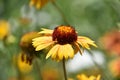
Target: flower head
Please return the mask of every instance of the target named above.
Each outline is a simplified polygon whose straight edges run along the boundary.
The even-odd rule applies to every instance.
[[[82,52],[80,48],[81,45],[83,48],[90,49],[90,45],[95,46],[96,48],[96,46],[92,40],[86,37],[81,36],[77,36],[77,33],[73,27],[69,26],[59,26],[57,27],[53,30],[46,29],[42,29],[44,30],[38,33],[40,34],[44,34],[43,36],[35,38],[34,40],[33,38],[33,45],[36,49],[36,51],[42,50],[43,49],[51,45],[53,45],[49,52],[48,53],[46,57],[46,59],[51,56],[52,58],[53,59],[59,61],[65,59],[72,58],[74,57],[74,53],[75,54],[79,51],[82,55]]]
[[[30,6],[32,6],[35,5],[37,9],[43,8],[42,8],[47,2],[51,0],[32,0],[30,1]],[[52,0],[51,1],[52,1]]]
[[[98,77],[93,76],[87,77],[86,75],[82,74],[81,75],[77,75],[77,79],[80,80],[100,80],[100,75],[96,76]]]
[[[9,23],[7,21],[1,20],[0,21],[0,39],[2,40],[6,38],[9,34]]]
[[[34,50],[36,49],[32,46],[32,39],[40,36],[38,33],[39,32],[28,32],[30,33],[25,33],[27,34],[23,35],[20,41],[20,46],[22,50],[24,53],[23,53],[21,59],[22,57],[23,62],[24,60],[24,54],[26,55],[27,59],[27,63],[31,64],[32,63],[32,59],[36,56],[34,55],[37,55],[38,52]]]
[[[25,73],[29,73],[32,69],[33,66],[26,63],[22,61],[21,57],[23,53],[21,52],[16,59],[17,59],[17,63],[18,69],[21,71],[19,72]],[[27,57],[25,56],[24,56],[25,58]]]

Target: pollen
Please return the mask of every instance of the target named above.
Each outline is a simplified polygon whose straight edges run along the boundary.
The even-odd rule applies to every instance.
[[[59,26],[55,28],[52,35],[53,41],[57,41],[59,44],[63,45],[69,43],[69,44],[76,41],[77,39],[77,34],[74,28],[70,26]]]

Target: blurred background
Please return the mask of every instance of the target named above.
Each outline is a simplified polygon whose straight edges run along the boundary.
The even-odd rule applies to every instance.
[[[74,27],[78,33],[79,35],[84,36],[90,37],[97,44],[98,48],[91,48],[91,51],[87,50],[85,50],[83,55],[82,56],[77,53],[73,59],[69,59],[66,63],[67,73],[69,80],[80,80],[82,79],[77,79],[77,75],[84,74],[88,76],[94,75],[93,76],[101,75],[101,80],[120,80],[120,0],[54,0],[54,2],[51,1],[53,0],[44,0],[46,1],[41,0],[41,7],[33,5],[34,6],[30,6],[30,2],[33,1],[37,1],[35,0],[0,0],[0,80],[64,80],[63,78],[62,63],[60,62],[56,62],[50,59],[45,60],[45,58],[47,51],[41,51],[36,55],[32,54],[35,52],[30,52],[29,48],[30,47],[26,46],[31,44],[31,39],[38,36],[40,36],[35,34],[41,30],[41,28],[45,28],[54,29],[56,26],[61,25],[68,25],[68,24]]]

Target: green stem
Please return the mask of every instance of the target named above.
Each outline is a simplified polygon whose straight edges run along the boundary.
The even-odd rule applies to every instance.
[[[67,80],[67,76],[65,64],[65,59],[63,59],[63,66],[64,76],[65,80]]]
[[[36,70],[38,71],[38,75],[39,73],[41,74],[39,75],[38,76],[40,80],[42,80],[41,69],[40,68],[40,64],[38,59],[36,59],[35,62]]]
[[[58,10],[62,17],[64,22],[65,22],[65,24],[69,25],[69,24],[66,18],[65,17],[64,13],[63,12],[55,2],[56,1],[52,1],[52,3],[57,10]]]

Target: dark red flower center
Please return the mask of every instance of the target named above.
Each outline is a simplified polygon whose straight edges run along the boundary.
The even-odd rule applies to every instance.
[[[52,33],[53,41],[57,41],[59,44],[63,45],[64,44],[71,43],[77,40],[77,34],[74,28],[70,26],[59,26],[55,28],[53,34]]]

